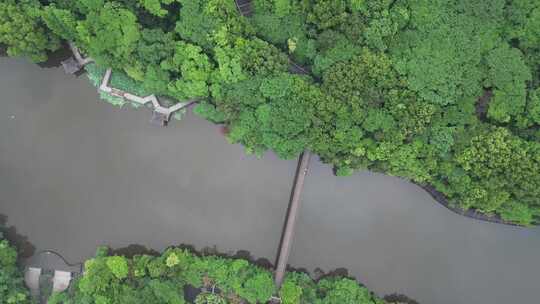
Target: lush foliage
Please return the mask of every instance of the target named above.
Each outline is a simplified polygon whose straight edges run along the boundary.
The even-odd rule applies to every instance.
[[[155,303],[181,304],[186,302],[183,289],[187,286],[200,288],[201,292],[196,296],[195,304],[266,303],[276,291],[271,272],[242,259],[234,259],[215,256],[200,256],[183,249],[170,248],[160,256],[136,255],[131,259],[120,256],[109,256],[106,250],[100,248],[96,257],[85,262],[85,274],[77,280],[70,291],[53,295],[49,302],[51,304],[94,303],[98,304]],[[328,304],[332,303],[355,304],[375,304],[385,303],[352,279],[333,277],[315,282],[304,273],[288,273],[282,289],[278,293],[284,304]]]
[[[29,293],[25,286],[24,286],[22,273],[21,269],[17,266],[17,252],[15,248],[11,246],[8,241],[2,238],[2,235],[0,231],[0,304],[22,304],[31,303]]]
[[[58,48],[60,44],[58,38],[45,27],[40,15],[41,15],[42,7],[39,0],[3,0],[0,4],[0,44],[6,45],[8,55],[13,56],[26,56],[37,62],[45,61],[47,58],[47,51],[52,51]]]
[[[336,303],[351,304],[363,303],[378,304],[382,304],[386,302],[376,297],[364,287],[358,285],[356,281],[347,278],[333,277],[327,277],[315,282],[308,276],[303,273],[296,273],[288,273],[286,278],[279,293],[281,300],[283,304],[332,304]]]
[[[318,154],[322,160],[334,166],[338,175],[348,175],[359,169],[370,169],[432,185],[446,196],[452,205],[466,209],[470,208],[520,224],[527,225],[540,221],[539,177],[540,105],[540,2],[536,0],[487,1],[445,0],[318,0],[252,0],[252,17],[244,17],[239,14],[233,0],[77,0],[21,1],[8,0],[0,6],[0,31],[0,42],[9,45],[12,55],[25,54],[41,60],[45,49],[51,49],[56,36],[73,41],[101,66],[112,67],[125,86],[180,100],[197,99],[199,103],[195,112],[211,121],[227,125],[229,139],[244,145],[249,152],[259,155],[270,149],[283,158],[293,158],[306,148]],[[312,74],[296,75],[289,73],[289,58],[304,66]],[[22,31],[33,33],[24,37],[33,43],[14,38]]]

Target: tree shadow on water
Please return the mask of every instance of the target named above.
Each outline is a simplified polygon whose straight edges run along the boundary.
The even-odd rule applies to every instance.
[[[61,67],[63,61],[67,59],[72,55],[71,51],[69,47],[65,42],[59,49],[52,52],[48,52],[48,56],[46,61],[38,63],[38,66],[42,68],[56,68]]]
[[[25,259],[33,256],[36,250],[35,246],[28,240],[28,237],[18,234],[14,226],[8,227],[7,224],[7,216],[0,213],[0,234],[6,239],[10,242],[10,244],[16,248],[19,254],[19,258]]]
[[[404,295],[393,293],[395,294],[386,295],[384,298],[385,301],[391,304],[419,304],[418,302]]]
[[[111,249],[111,254],[113,255],[117,255],[124,256],[128,258],[132,258],[136,255],[142,255],[159,256],[160,254],[159,252],[155,250],[142,245],[136,244],[131,244],[126,247],[119,248],[115,249]]]
[[[337,268],[333,270],[326,272],[320,268],[316,268],[311,272],[304,268],[294,268],[289,265],[288,264],[287,271],[291,272],[304,273],[311,277],[316,283],[323,279],[340,278],[347,278],[355,281],[359,283],[360,285],[366,287],[358,279],[350,275],[348,270],[345,268]],[[382,298],[389,304],[419,304],[418,302],[402,294],[393,293],[385,296]]]
[[[249,251],[245,250],[238,250],[235,254],[230,257],[235,258],[239,258],[244,259],[260,267],[267,269],[273,269],[273,265],[269,260],[265,258],[261,258],[255,259]]]

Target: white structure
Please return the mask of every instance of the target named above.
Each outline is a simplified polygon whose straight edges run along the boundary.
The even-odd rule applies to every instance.
[[[53,280],[53,292],[61,292],[67,289],[69,286],[72,276],[71,272],[70,272],[55,270]]]
[[[144,97],[137,96],[127,92],[121,90],[116,88],[110,87],[109,84],[111,77],[112,71],[109,67],[106,72],[99,87],[100,91],[110,94],[141,105],[151,104],[154,110],[153,115],[151,122],[161,126],[165,126],[168,122],[172,114],[177,111],[188,106],[196,101],[195,100],[184,102],[177,103],[170,107],[165,107],[160,104],[159,101],[155,95],[151,95]]]
[[[153,108],[153,113],[151,123],[161,126],[166,126],[171,118],[172,114],[179,110],[188,106],[196,101],[194,100],[185,102],[181,102],[169,107],[162,106],[155,95],[150,95],[145,97],[137,96],[119,89],[111,87],[109,85],[111,77],[112,71],[111,69],[107,69],[98,90],[134,103],[142,105],[151,104]],[[67,74],[74,74],[88,64],[95,61],[91,58],[83,58],[78,49],[71,41],[69,45],[74,56],[62,62],[62,64]]]
[[[41,268],[30,267],[25,271],[24,280],[26,285],[29,289],[32,296],[39,296],[40,289],[39,288],[39,280],[42,272]]]

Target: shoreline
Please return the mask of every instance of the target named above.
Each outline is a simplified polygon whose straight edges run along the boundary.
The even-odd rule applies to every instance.
[[[408,179],[404,179],[418,186],[428,193],[437,203],[456,214],[477,220],[487,222],[499,224],[508,226],[521,227],[525,228],[530,226],[528,226],[517,224],[503,219],[498,215],[494,215],[490,216],[478,211],[474,209],[465,210],[451,205],[449,201],[445,195],[437,190],[432,185],[426,184],[421,184]],[[61,61],[71,56],[71,50],[65,43],[63,46],[54,52],[49,53],[49,58],[47,61],[36,64],[42,68],[53,68],[61,66]],[[0,57],[8,57],[3,46],[0,44]],[[532,223],[531,227],[540,226],[540,223]],[[387,175],[386,172],[372,171],[373,172],[381,173]],[[207,122],[214,124],[210,121]]]
[[[408,181],[415,184],[421,188],[425,191],[438,203],[447,209],[458,215],[481,221],[499,224],[509,226],[525,228],[528,228],[529,226],[522,225],[507,221],[503,219],[498,215],[489,216],[484,213],[480,212],[475,209],[471,209],[465,210],[458,207],[452,206],[446,196],[442,193],[437,190],[431,185],[427,184],[423,184],[417,183],[413,181]],[[534,223],[530,226],[538,226],[538,223]]]

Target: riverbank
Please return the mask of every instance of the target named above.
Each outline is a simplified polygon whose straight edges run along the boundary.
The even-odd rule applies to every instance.
[[[419,184],[412,181],[412,183],[418,185],[433,197],[436,201],[455,213],[463,216],[479,220],[506,225],[525,227],[524,225],[517,224],[503,219],[497,214],[486,214],[474,209],[464,210],[450,203],[447,197],[432,186],[428,184]],[[125,89],[118,90],[109,86],[111,75],[111,70],[107,70],[107,73],[103,67],[101,72],[94,72],[95,75],[88,75],[91,81],[101,92],[101,98],[106,100],[114,105],[122,105],[126,102],[131,102],[125,99],[124,95],[134,96],[130,92]],[[60,66],[60,62],[71,56],[72,51],[68,44],[64,43],[63,47],[54,53],[49,54],[49,60],[39,66],[43,67],[55,67]],[[483,110],[485,110],[487,101],[491,98],[491,92],[486,90],[483,96],[478,99],[478,104],[484,103]],[[157,105],[158,110],[170,110],[161,106],[154,96],[152,103],[155,109]],[[130,85],[126,86],[134,88],[135,82],[124,75],[123,77],[129,79]],[[481,117],[482,107],[477,105],[477,114]],[[170,117],[174,109],[166,113],[166,117]],[[163,127],[168,123],[168,118],[162,122]],[[177,104],[175,107],[184,108],[183,104]],[[120,95],[110,93],[115,91],[119,91]],[[194,101],[191,101],[184,104],[191,105]],[[162,111],[158,111],[154,110],[154,112],[165,113]],[[79,72],[84,74],[84,69]],[[139,97],[135,96],[139,100],[143,100]],[[155,121],[153,116],[152,121]],[[538,223],[533,224],[538,226]],[[141,103],[143,104],[149,100]],[[96,70],[95,68],[90,70]],[[105,88],[106,92],[103,91]]]
[[[272,277],[273,269],[267,269],[256,265],[244,258],[233,258],[222,255],[198,253],[188,249],[175,247],[169,247],[162,254],[155,256],[136,255],[131,258],[118,256],[104,248],[99,248],[96,256],[91,263],[86,262],[87,267],[101,270],[97,272],[87,268],[83,276],[83,280],[97,283],[108,277],[107,267],[116,275],[122,269],[121,281],[110,280],[108,286],[101,289],[91,290],[74,289],[70,296],[97,297],[104,297],[121,298],[117,291],[123,289],[116,287],[134,285],[138,288],[130,289],[132,293],[144,293],[142,286],[148,284],[148,278],[160,278],[161,283],[173,281],[177,284],[182,281],[185,286],[179,290],[175,287],[171,288],[163,285],[161,289],[169,290],[169,297],[175,294],[179,297],[184,298],[184,291],[188,288],[195,291],[192,298],[187,300],[198,302],[203,297],[211,295],[221,299],[228,299],[236,303],[312,303],[316,302],[327,303],[339,303],[352,302],[360,304],[377,303],[385,303],[364,286],[353,279],[335,274],[329,274],[314,280],[306,273],[288,270],[282,285],[274,285]],[[116,268],[109,267],[114,260]],[[414,303],[412,300],[405,303]]]
[[[231,145],[225,140],[219,127],[188,113],[184,119],[165,128],[152,127],[148,122],[148,113],[127,107],[120,109],[97,101],[95,88],[83,77],[77,78],[64,74],[61,69],[42,69],[24,60],[2,58],[0,62],[0,89],[4,95],[0,108],[0,151],[0,192],[0,213],[8,215],[8,224],[17,228],[39,251],[52,248],[62,253],[68,261],[81,261],[93,256],[96,246],[103,245],[119,248],[140,244],[159,252],[172,244],[187,243],[199,248],[214,247],[221,252],[235,254],[238,249],[248,250],[254,258],[274,261],[297,161],[282,161],[270,152],[260,159],[246,155],[241,145]],[[452,213],[438,204],[422,189],[398,178],[367,172],[356,173],[349,177],[334,177],[330,168],[314,158],[306,184],[290,264],[315,274],[317,266],[325,273],[342,267],[379,295],[398,293],[409,295],[420,303],[447,304],[492,304],[536,301],[536,277],[540,270],[537,260],[540,253],[540,231],[538,227],[527,229],[481,222]]]
[[[197,273],[196,266],[189,271],[185,265],[205,265],[209,268],[201,272],[202,285],[194,285],[193,281],[183,288],[186,300],[192,303],[197,296],[216,290],[216,294],[225,297],[232,296],[223,290],[222,282],[218,280],[223,276],[213,277],[216,266],[219,270],[219,274],[223,272],[224,265],[239,265],[244,261],[248,262],[244,266],[250,268],[249,272],[259,272],[270,278],[274,271],[274,266],[266,259],[255,259],[248,251],[239,251],[233,255],[220,252],[217,248],[204,248],[198,251],[193,245],[170,246],[161,253],[141,245],[132,244],[124,248],[98,248],[96,257],[91,258],[92,265],[106,257],[122,257],[125,261],[132,260],[128,265],[133,265],[134,269],[129,271],[131,280],[135,280],[148,272],[153,273],[153,279],[157,270],[166,271],[167,267],[172,267],[171,254],[175,255],[176,263],[182,263],[187,264],[180,267],[183,273]],[[328,289],[327,283],[336,284],[336,288],[343,284],[348,286],[349,297],[356,297],[357,291],[363,294],[371,294],[374,298],[378,297],[368,291],[365,286],[349,275],[347,271],[342,269],[326,273],[318,272],[314,278],[304,269],[296,269],[288,266],[283,288],[272,296],[272,300],[280,299],[286,303],[294,303],[303,297],[302,303],[306,301],[311,302],[314,295],[322,292],[314,292],[318,283],[327,286],[321,294],[334,293]],[[41,251],[29,256],[24,254],[27,243],[34,248],[28,241],[26,237],[16,233],[16,227],[6,227],[6,217],[0,214],[0,240],[4,237],[18,253],[18,263],[21,269],[28,267],[50,272],[57,270],[71,272],[74,279],[69,297],[76,297],[80,291],[73,287],[77,284],[77,278],[84,276],[91,276],[86,280],[97,280],[93,276],[108,275],[102,271],[96,273],[89,269],[85,269],[83,274],[83,266],[90,260],[73,263],[68,262],[61,254],[53,250]],[[394,293],[383,298],[390,303],[403,303],[418,304],[404,295],[399,295]],[[277,290],[269,278],[266,289]],[[261,285],[250,288],[259,288],[261,293],[265,288]],[[245,275],[235,279],[245,280]],[[159,263],[167,264],[159,267]],[[169,274],[166,279],[171,279]],[[253,289],[249,292],[257,292]]]
[[[415,183],[418,186],[424,190],[428,193],[440,204],[449,210],[459,215],[471,218],[477,220],[500,224],[511,226],[521,227],[525,227],[525,226],[506,221],[496,214],[492,215],[487,215],[474,209],[464,210],[458,207],[452,205],[444,194],[440,192],[432,186],[423,184]],[[533,224],[538,226],[538,223]]]

